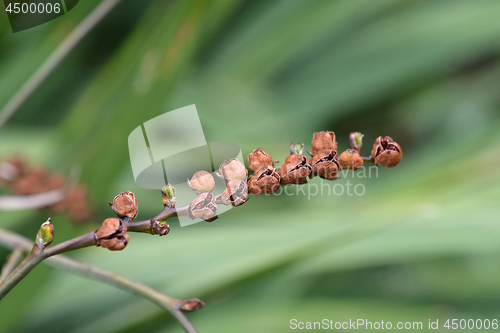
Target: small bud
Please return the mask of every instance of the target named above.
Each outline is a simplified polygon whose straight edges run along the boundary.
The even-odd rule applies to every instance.
[[[204,302],[199,299],[195,298],[193,299],[192,299],[185,301],[182,302],[179,308],[182,311],[186,312],[190,312],[195,311],[205,306]]]
[[[195,218],[199,218],[204,220],[208,222],[211,222],[218,218],[216,214],[217,214],[217,206],[215,202],[215,196],[210,193],[205,192],[200,194],[199,194],[197,198],[192,201],[189,207],[188,211],[188,215],[190,219],[194,220]]]
[[[220,165],[219,170],[221,176],[227,181],[234,179],[238,179],[241,180],[246,181],[248,176],[248,172],[245,166],[242,162],[235,158],[228,160]]]
[[[111,208],[117,215],[117,216],[121,218],[128,217],[132,220],[137,216],[138,210],[138,203],[133,193],[129,191],[123,192],[116,196],[113,201],[109,203]]]
[[[261,168],[265,166],[274,167],[274,162],[271,157],[264,149],[260,148],[253,150],[251,154],[248,155],[249,169],[254,173]]]
[[[36,240],[36,244],[42,248],[44,248],[51,244],[53,240],[54,236],[54,228],[52,224],[50,222],[50,217],[47,221],[42,224],[37,234]]]
[[[311,178],[315,176],[328,180],[334,180],[338,179],[337,175],[339,170],[339,164],[337,160],[337,152],[333,150],[327,149],[317,154],[311,158],[310,162],[312,170],[311,174]]]
[[[123,250],[126,246],[129,240],[129,236],[130,235],[126,234],[127,229],[120,219],[116,218],[107,218],[103,223],[100,229],[96,230],[95,234],[97,238],[97,246],[101,246],[108,249],[112,251],[116,251]]]
[[[338,159],[338,161],[342,170],[352,169],[353,170],[357,170],[362,167],[364,162],[362,157],[360,155],[358,150],[354,149],[349,149],[343,152],[342,152]]]
[[[267,194],[271,194],[275,192],[280,186],[280,177],[275,168],[266,166],[254,173],[251,177],[248,182],[248,189],[251,194],[255,195],[259,195],[263,193]]]
[[[174,208],[175,207],[176,199],[176,192],[174,186],[168,184],[164,186],[163,186],[161,190],[162,198],[162,202],[164,206],[165,207],[170,206],[168,207]]]
[[[152,232],[160,236],[166,235],[169,233],[170,229],[169,224],[163,221],[154,221],[151,228]]]
[[[293,155],[288,156],[284,163],[278,170],[281,180],[280,182],[282,186],[290,185],[295,184],[303,184],[307,183],[307,178],[311,173],[311,166],[305,156],[296,154],[291,154]]]
[[[222,193],[218,201],[225,205],[240,206],[248,200],[248,189],[246,181],[236,180],[230,180],[226,185],[226,189]]]
[[[301,143],[295,144],[292,142],[290,146],[290,153],[291,155],[294,154],[302,155],[304,147],[304,143]]]
[[[205,192],[212,192],[215,186],[215,181],[213,177],[209,172],[202,170],[197,172],[196,172],[191,179],[187,181],[190,188],[197,194],[199,194]]]
[[[352,132],[350,133],[349,142],[349,148],[352,149],[356,149],[360,154],[363,146],[362,139],[364,136],[362,133],[358,132]]]
[[[401,148],[391,137],[387,136],[383,138],[381,136],[376,139],[376,141],[373,146],[373,149],[371,154],[371,158],[376,166],[383,165],[387,167],[393,167],[397,165],[401,160],[403,154]]]
[[[320,131],[322,132],[318,132],[314,133],[311,145],[311,149],[313,154],[317,154],[326,149],[335,150],[337,149],[337,144],[335,134],[334,132],[326,131]]]

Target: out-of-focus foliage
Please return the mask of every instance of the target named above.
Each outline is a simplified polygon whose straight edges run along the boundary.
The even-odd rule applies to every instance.
[[[364,184],[364,195],[308,195],[307,191],[289,196],[252,197],[246,204],[221,216],[218,221],[181,228],[173,221],[170,235],[160,238],[134,233],[126,250],[116,254],[96,247],[71,254],[76,258],[130,277],[177,298],[201,297],[208,306],[189,316],[201,332],[288,332],[291,318],[303,321],[366,319],[374,321],[423,321],[453,318],[496,318],[500,309],[500,247],[499,236],[500,154],[500,1],[411,1],[401,0],[311,1],[126,1],[78,46],[0,133],[0,155],[18,152],[63,173],[73,164],[82,165],[82,180],[90,186],[100,216],[92,226],[75,227],[61,217],[53,217],[56,243],[97,227],[99,219],[111,216],[107,203],[118,191],[135,191],[140,207],[139,218],[148,218],[161,209],[160,193],[139,189],[133,182],[126,141],[131,130],[158,114],[195,103],[208,141],[237,142],[246,156],[253,148],[264,147],[275,159],[284,160],[290,141],[309,143],[314,131],[329,130],[336,131],[340,150],[346,149],[350,130],[365,133],[365,156],[377,135],[390,135],[403,147],[404,157],[398,168],[380,170],[369,179],[350,175],[330,185]],[[180,327],[171,317],[150,303],[104,285],[40,266],[0,303],[0,332],[29,332],[46,328],[53,332],[182,332]],[[99,2],[86,0],[59,20],[13,35],[2,12],[0,16],[0,106],[4,104],[62,40]],[[33,237],[45,216],[32,212],[1,214],[0,225]],[[321,186],[317,178],[309,182]]]

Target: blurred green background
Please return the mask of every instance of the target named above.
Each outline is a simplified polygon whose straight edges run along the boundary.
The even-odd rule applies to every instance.
[[[200,297],[207,307],[188,316],[201,332],[290,332],[290,320],[307,321],[363,319],[374,321],[422,321],[425,329],[429,320],[463,319],[498,319],[500,307],[500,246],[499,237],[500,151],[500,1],[357,0],[353,1],[190,1],[124,1],[85,38],[0,132],[0,157],[21,153],[35,163],[66,174],[73,164],[82,166],[82,182],[89,186],[98,215],[93,223],[79,226],[62,216],[52,216],[58,242],[96,228],[103,219],[112,215],[107,203],[120,191],[132,190],[139,199],[140,219],[150,218],[162,208],[158,191],[142,190],[134,184],[126,140],[132,129],[159,114],[195,103],[208,141],[235,142],[246,157],[254,148],[263,147],[276,159],[284,161],[290,141],[310,143],[313,131],[335,130],[341,151],[347,148],[349,131],[365,133],[365,156],[378,135],[388,135],[401,144],[405,157],[395,169],[379,168],[378,177],[360,178],[350,175],[336,182],[365,185],[365,195],[284,196],[253,197],[243,206],[223,214],[217,221],[182,228],[172,219],[170,235],[162,238],[132,233],[129,246],[119,254],[95,247],[71,253],[72,257],[135,279],[176,298]],[[179,324],[168,314],[144,300],[102,284],[41,265],[0,302],[0,332],[182,332]],[[4,105],[59,44],[100,2],[85,0],[63,17],[38,27],[12,34],[5,12],[0,13],[0,106]],[[32,238],[47,215],[35,211],[1,212],[0,225]],[[0,261],[10,252],[1,248]]]

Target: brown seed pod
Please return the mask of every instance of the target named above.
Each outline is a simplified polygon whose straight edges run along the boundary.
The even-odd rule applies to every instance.
[[[113,202],[109,202],[111,208],[120,218],[129,217],[131,220],[137,216],[138,212],[138,203],[133,193],[129,191],[125,192],[122,192],[114,198]]]
[[[245,166],[242,162],[235,158],[228,160],[220,165],[219,170],[220,175],[226,182],[233,179],[237,179],[241,180],[246,181],[248,176],[248,172]]]
[[[271,194],[275,192],[280,186],[280,177],[275,168],[266,166],[256,171],[251,177],[248,182],[248,190],[251,194],[255,195],[266,194]]]
[[[295,184],[303,184],[307,183],[307,178],[311,173],[311,166],[305,156],[296,154],[291,154],[293,155],[288,156],[285,162],[278,170],[281,180],[280,182],[282,186],[290,185]]]
[[[112,251],[118,251],[124,249],[128,243],[130,235],[126,234],[127,229],[120,219],[116,218],[107,218],[103,223],[100,229],[96,230],[97,243],[96,245],[101,247],[106,248]]]
[[[313,138],[311,144],[311,149],[313,154],[317,154],[326,149],[335,150],[337,149],[337,145],[335,133],[334,132],[326,131],[320,131],[322,132],[318,132],[314,133]]]
[[[240,206],[248,200],[248,189],[246,181],[236,180],[230,180],[226,185],[226,189],[222,193],[218,201],[219,202],[225,205]]]
[[[348,149],[340,154],[338,160],[340,167],[340,169],[345,170],[349,169],[356,170],[362,167],[364,162],[357,149]]]
[[[199,194],[205,192],[212,192],[215,186],[215,181],[213,177],[209,172],[203,170],[199,170],[201,171],[196,172],[191,179],[192,180],[187,179],[188,186],[197,194]]]
[[[321,178],[328,180],[334,180],[338,179],[337,175],[340,168],[339,164],[337,160],[337,152],[333,150],[329,149],[325,149],[317,154],[311,158],[310,162],[312,170],[310,177],[318,176]]]
[[[373,149],[371,153],[371,158],[376,166],[383,165],[387,167],[393,167],[397,165],[401,161],[403,153],[401,148],[392,138],[388,136],[384,137],[379,136],[376,140],[373,146]]]
[[[217,213],[217,206],[215,200],[215,196],[210,193],[206,192],[199,194],[197,198],[192,201],[189,207],[188,211],[188,215],[190,219],[194,220],[195,218],[199,218],[204,220],[208,222],[211,222],[218,218]]]
[[[261,168],[265,166],[274,167],[274,162],[271,157],[264,149],[260,148],[253,150],[251,154],[248,155],[249,169],[253,172],[255,172]]]

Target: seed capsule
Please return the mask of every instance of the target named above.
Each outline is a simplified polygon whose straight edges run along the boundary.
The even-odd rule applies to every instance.
[[[248,182],[248,190],[251,194],[255,195],[266,194],[271,194],[275,192],[280,186],[280,177],[275,168],[267,166],[265,166],[255,172],[251,177]]]
[[[117,218],[107,218],[103,223],[100,229],[96,230],[97,243],[96,245],[101,247],[106,248],[112,251],[116,251],[123,250],[126,246],[128,244],[129,238],[128,234],[126,234],[127,229],[125,225]]]
[[[211,222],[218,218],[217,214],[217,206],[215,202],[215,196],[210,193],[206,192],[199,194],[197,198],[192,201],[189,207],[188,211],[188,215],[190,219],[194,220],[195,218],[199,218],[204,220],[208,222]]]
[[[197,194],[199,194],[205,192],[212,192],[215,186],[215,181],[213,177],[209,172],[202,170],[197,172],[196,172],[191,179],[187,181],[189,187]]]
[[[123,192],[118,195],[114,198],[113,202],[109,202],[111,208],[120,218],[129,217],[131,220],[137,216],[138,212],[138,203],[133,192],[127,191],[128,192]]]
[[[313,154],[317,154],[326,149],[335,150],[337,149],[337,144],[335,134],[334,132],[326,131],[320,131],[322,132],[318,132],[314,133],[313,138],[311,144],[311,149]]]
[[[371,154],[371,158],[376,166],[381,165],[388,167],[393,167],[397,165],[401,161],[403,153],[401,148],[392,138],[388,136],[384,137],[379,136],[376,140],[373,146],[373,149]]]
[[[226,185],[226,189],[222,193],[219,200],[222,204],[226,205],[239,206],[246,202],[248,199],[248,189],[246,181],[236,180],[230,180]]]
[[[261,168],[265,166],[274,167],[274,162],[271,157],[264,149],[260,148],[253,150],[251,154],[248,155],[249,169],[253,172],[255,172]]]
[[[307,178],[311,173],[311,166],[305,156],[296,154],[292,154],[286,158],[285,162],[278,170],[281,180],[280,182],[282,186],[290,185],[295,184],[303,184],[307,183]]]
[[[242,162],[235,158],[228,160],[220,165],[219,170],[221,176],[226,182],[230,180],[235,179],[245,181],[247,180],[248,172],[245,166]]]
[[[356,170],[362,167],[364,162],[357,149],[348,149],[340,154],[338,160],[340,167],[340,169],[345,170],[349,169]]]
[[[329,149],[325,149],[311,158],[310,163],[312,168],[311,177],[318,176],[321,178],[328,180],[334,180],[338,179],[337,175],[340,167],[337,158],[337,152],[333,150]]]

